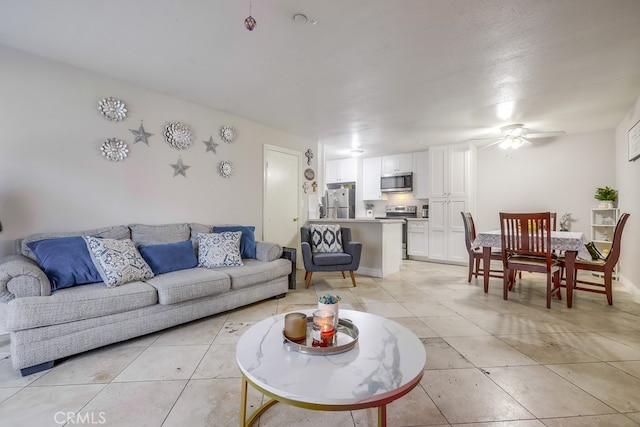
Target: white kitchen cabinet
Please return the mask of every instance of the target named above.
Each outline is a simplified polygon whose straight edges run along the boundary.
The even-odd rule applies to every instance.
[[[429,199],[429,151],[423,151],[414,153],[413,154],[413,194],[416,199]]]
[[[398,154],[385,156],[382,157],[382,174],[387,174],[408,173],[413,172],[413,160],[412,153],[406,153],[402,154]]]
[[[428,225],[429,221],[425,220],[407,220],[407,254],[410,258],[414,258],[418,259],[423,258],[427,258],[429,254],[428,235]]]
[[[362,182],[363,200],[382,200],[381,183],[381,157],[374,157],[372,158],[364,158],[362,165],[362,173],[363,177]]]
[[[344,159],[330,160],[325,162],[325,183],[334,183],[355,182],[357,178],[357,158],[346,158]]]
[[[436,260],[464,263],[468,261],[468,254],[466,248],[464,226],[460,212],[470,211],[472,197],[471,182],[471,153],[468,144],[455,144],[451,145],[429,147],[429,186],[430,190],[429,199],[429,259]]]

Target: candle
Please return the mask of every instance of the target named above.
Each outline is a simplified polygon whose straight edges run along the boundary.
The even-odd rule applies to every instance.
[[[317,347],[326,347],[332,345],[335,334],[335,312],[328,310],[316,310],[313,314],[313,337],[312,346]]]
[[[299,313],[288,313],[285,317],[285,326],[284,330],[285,336],[289,339],[293,341],[297,341],[306,338],[307,324],[306,315],[303,313]]]

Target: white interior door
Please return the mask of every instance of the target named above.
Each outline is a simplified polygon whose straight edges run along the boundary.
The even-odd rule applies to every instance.
[[[295,248],[299,246],[300,191],[300,167],[302,153],[274,146],[264,145],[264,193],[263,240],[278,243],[283,246]]]

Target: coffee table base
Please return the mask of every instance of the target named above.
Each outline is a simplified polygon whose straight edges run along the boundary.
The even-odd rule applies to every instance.
[[[314,404],[305,402],[301,402],[277,396],[265,390],[252,382],[243,374],[242,376],[241,395],[240,418],[240,427],[249,427],[253,425],[257,419],[271,407],[279,402],[306,409],[329,411],[349,411],[377,407],[378,411],[378,427],[386,427],[386,405],[391,402],[403,396],[413,389],[420,382],[422,375],[417,378],[409,385],[390,397],[373,402],[360,403],[351,405],[342,405]],[[259,391],[270,399],[253,412],[247,420],[247,403],[248,387],[249,383],[255,389]]]

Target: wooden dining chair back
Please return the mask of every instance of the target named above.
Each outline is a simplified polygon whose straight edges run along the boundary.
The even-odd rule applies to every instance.
[[[605,259],[601,260],[588,260],[576,259],[575,263],[574,284],[573,289],[596,293],[605,294],[609,305],[612,305],[613,300],[612,295],[612,288],[613,272],[620,256],[621,248],[621,240],[623,231],[630,214],[623,213],[617,223],[615,229],[610,250]],[[579,270],[597,272],[603,275],[603,280],[600,282],[593,280],[577,279],[577,274]]]
[[[561,300],[560,285],[560,265],[557,260],[552,257],[551,238],[552,225],[551,220],[551,213],[547,212],[541,213],[508,213],[500,212],[503,271],[503,294],[504,300],[508,299],[508,293],[515,276],[515,271],[524,271],[544,273],[547,275],[547,308],[551,307],[551,295],[556,294]]]
[[[465,241],[467,250],[469,255],[468,276],[468,282],[471,282],[472,276],[479,277],[479,275],[483,275],[485,266],[481,262],[483,258],[483,253],[481,248],[474,249],[472,245],[474,240],[476,239],[476,232],[473,218],[470,212],[461,212],[462,217],[465,230]],[[502,270],[492,270],[489,264],[489,277],[502,278]],[[500,252],[491,251],[491,260],[500,261],[502,260],[502,256]],[[489,291],[485,286],[485,292]]]

